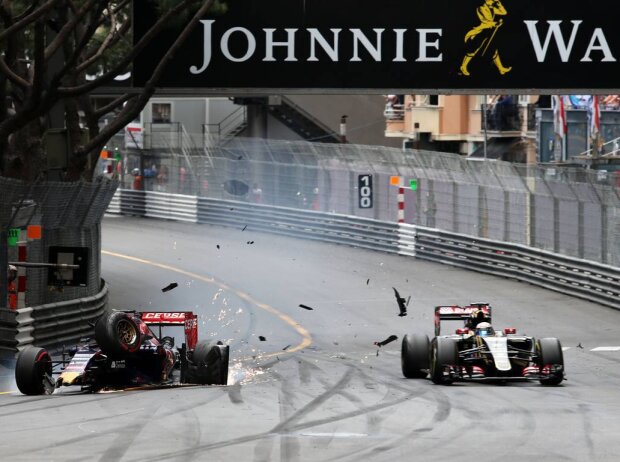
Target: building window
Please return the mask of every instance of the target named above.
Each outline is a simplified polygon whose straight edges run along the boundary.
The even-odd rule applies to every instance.
[[[152,103],[152,123],[171,123],[171,103]]]

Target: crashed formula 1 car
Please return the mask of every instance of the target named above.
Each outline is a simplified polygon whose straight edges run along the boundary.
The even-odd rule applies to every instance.
[[[427,335],[411,334],[405,336],[402,343],[401,362],[403,375],[408,378],[425,378],[428,374],[435,384],[449,384],[455,381],[498,381],[537,380],[544,385],[559,385],[565,376],[562,346],[557,338],[536,338],[518,334],[514,328],[507,328],[500,331],[494,330],[491,324],[491,316],[492,308],[486,303],[473,303],[467,306],[435,306],[435,336],[431,342]],[[449,320],[464,321],[464,326],[457,329],[453,335],[440,335],[441,322]]]
[[[107,388],[121,388],[148,385],[198,384],[226,385],[229,361],[229,347],[220,342],[198,341],[197,316],[191,312],[161,312],[108,311],[95,323],[95,338],[85,340],[67,352],[63,351],[61,359],[54,360],[45,349],[32,346],[27,347],[18,354],[15,373],[17,387],[24,395],[52,394],[59,387],[77,385],[84,391],[94,392]],[[162,328],[183,327],[185,339],[180,348],[175,347],[174,337],[161,335]],[[152,327],[159,327],[159,336],[153,332]],[[177,368],[180,372],[177,377],[174,373]]]

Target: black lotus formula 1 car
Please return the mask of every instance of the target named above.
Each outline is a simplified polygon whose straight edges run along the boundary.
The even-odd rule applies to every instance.
[[[498,332],[491,326],[491,316],[492,308],[486,303],[473,303],[467,306],[435,306],[435,336],[431,342],[426,335],[413,334],[405,336],[402,343],[401,362],[403,375],[408,378],[425,378],[428,374],[435,384],[449,384],[455,381],[504,381],[537,380],[544,385],[559,385],[564,379],[565,375],[563,353],[560,341],[556,338],[536,338],[518,334],[514,328],[506,328]],[[441,321],[447,320],[464,321],[464,326],[456,329],[455,334],[449,335],[440,335]]]
[[[27,347],[19,353],[16,364],[15,377],[18,389],[25,395],[51,394],[59,387],[78,385],[84,391],[94,392],[108,388],[123,388],[147,385],[196,384],[226,385],[229,365],[229,347],[219,342],[198,341],[197,316],[191,312],[160,312],[108,311],[95,323],[95,339],[86,339],[67,352],[63,351],[61,359],[54,360],[45,349],[32,346]],[[175,347],[174,337],[161,335],[162,327],[180,326],[184,328],[185,340],[180,348]],[[159,336],[153,332],[152,327],[159,327]],[[177,368],[180,372],[177,377],[174,373]]]

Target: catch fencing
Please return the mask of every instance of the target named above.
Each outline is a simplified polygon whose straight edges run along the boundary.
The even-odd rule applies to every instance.
[[[252,230],[403,255],[519,280],[620,309],[620,268],[613,267],[531,248],[523,245],[506,243],[418,226],[330,213],[218,199],[200,198],[155,192],[121,190],[112,203],[108,212],[242,228]]]
[[[6,262],[21,262],[20,256],[26,255],[25,262],[32,266],[18,267],[25,277],[20,283],[20,292],[25,292],[25,300],[19,304],[17,310],[5,307],[6,299],[0,302],[0,350],[10,350],[28,340],[34,340],[41,344],[49,344],[52,339],[77,338],[93,329],[89,323],[100,315],[107,298],[107,289],[101,283],[101,220],[118,186],[118,182],[101,177],[91,183],[38,182],[28,183],[0,177],[0,233],[3,237],[0,244],[0,275],[6,279]],[[66,286],[50,284],[47,267],[36,267],[36,264],[50,263],[50,247],[82,247],[87,249],[87,277],[84,286]],[[27,228],[37,224],[41,231],[40,238],[28,237]],[[9,234],[14,235],[19,242],[7,238]]]
[[[575,168],[525,165],[496,161],[471,160],[454,154],[415,150],[403,150],[384,147],[235,138],[223,144],[205,147],[193,152],[171,149],[145,151],[141,162],[137,151],[126,155],[119,176],[123,188],[179,194],[341,214],[396,223],[398,216],[398,188],[391,183],[392,177],[399,177],[405,188],[405,223],[501,242],[512,243],[613,266],[620,266],[620,173]],[[360,175],[372,174],[372,208],[360,208],[358,183]],[[137,186],[130,170],[140,164],[149,166]],[[417,189],[410,187],[412,179]]]

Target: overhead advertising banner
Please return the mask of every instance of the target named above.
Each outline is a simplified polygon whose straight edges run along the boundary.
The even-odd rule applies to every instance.
[[[617,23],[620,4],[607,0],[600,1],[594,7],[586,2],[566,0],[227,0],[227,12],[203,18],[168,67],[157,87],[211,89],[215,92],[281,89],[300,92],[382,92],[386,90],[436,90],[479,93],[486,89],[510,89],[527,91],[564,90],[586,93],[620,88],[620,35]],[[179,22],[158,35],[134,62],[134,86],[140,87],[147,82],[168,47],[185,25]],[[153,2],[137,0],[134,4],[135,42],[145,33],[158,17]]]

